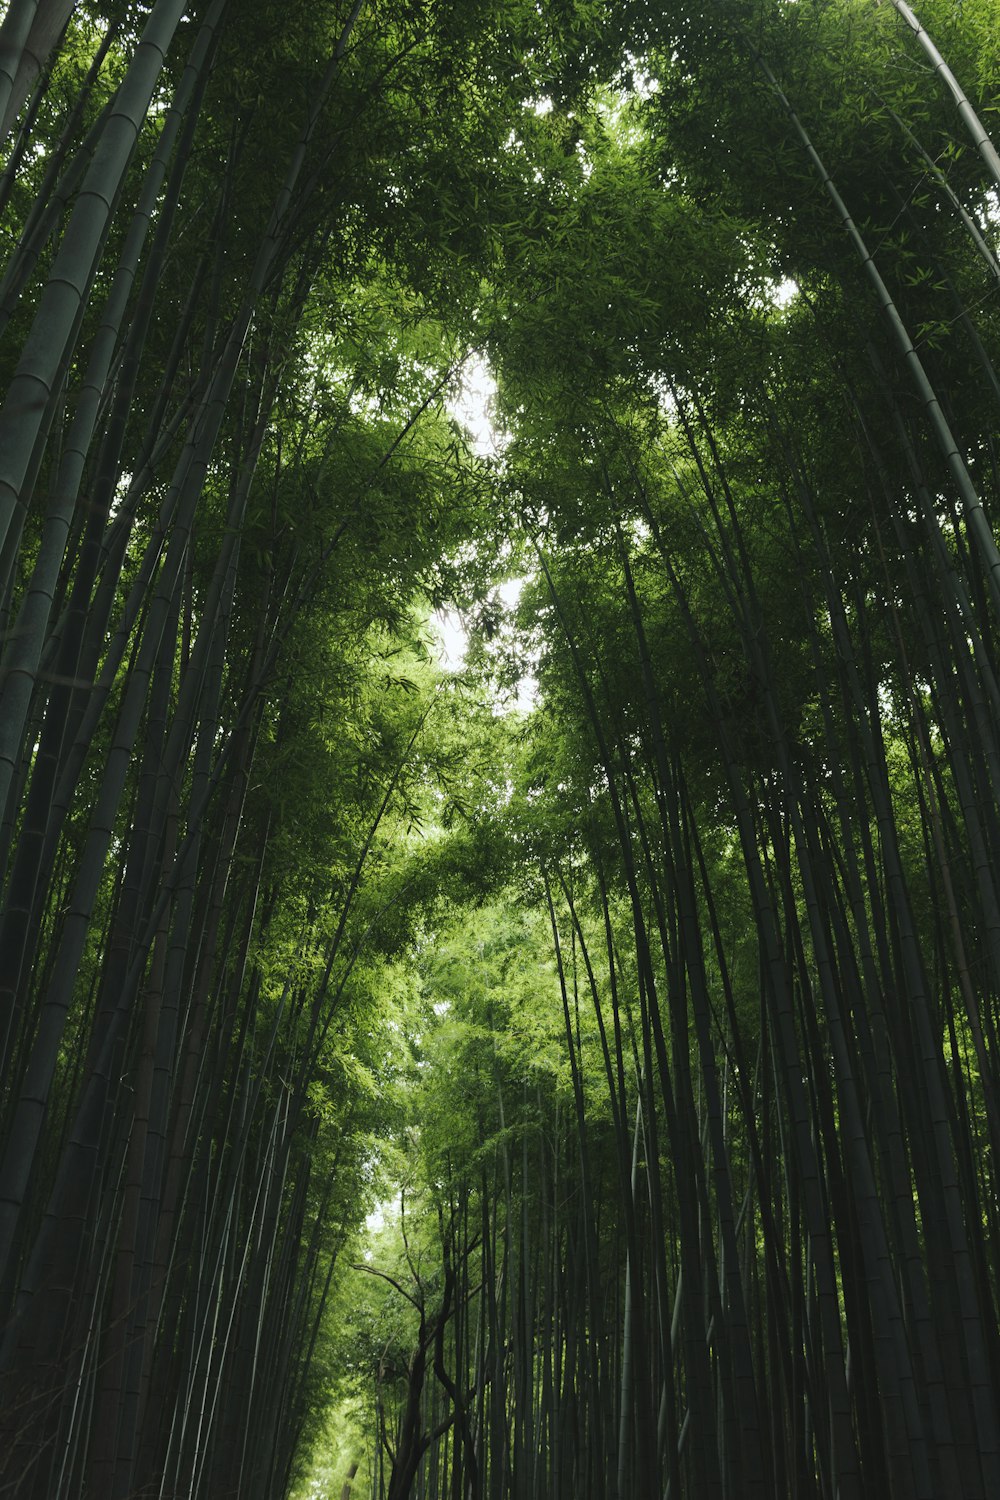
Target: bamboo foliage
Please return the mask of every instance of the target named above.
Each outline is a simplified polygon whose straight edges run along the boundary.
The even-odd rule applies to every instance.
[[[412,602],[466,522],[463,475],[439,476],[449,434],[439,408],[455,356],[407,286],[389,281],[374,245],[386,226],[339,234],[320,202],[351,178],[333,152],[370,149],[359,121],[378,99],[389,136],[411,106],[404,88],[386,112],[393,70],[423,38],[358,5],[299,15],[290,47],[310,86],[280,118],[248,89],[235,7],[219,0],[191,14],[169,5],[73,18],[32,109],[49,131],[50,162],[15,137],[8,188],[14,202],[32,204],[4,242],[7,394],[0,420],[9,505],[3,550],[2,774],[4,901],[0,929],[3,1018],[2,1484],[12,1495],[261,1494],[285,1490],[312,1395],[309,1371],[342,1241],[361,1210],[373,1090],[345,1070],[351,1051],[378,1053],[373,957],[407,924],[407,903],[373,893],[370,866],[384,866],[422,778],[430,688]],[[13,7],[4,26],[14,111],[31,17]],[[392,321],[400,328],[396,387],[373,379]],[[57,88],[93,47],[82,95],[60,116]],[[263,40],[289,21],[266,5],[252,16]]]
[[[0,1491],[26,1499],[290,1495],[329,1381],[367,1406],[343,1495],[402,1500],[604,1497],[982,1497],[1000,1491],[1000,1280],[996,1174],[1000,1137],[1000,554],[997,549],[996,73],[979,6],[749,5],[392,6],[362,1],[89,5],[11,0],[1,24],[0,324]],[[446,410],[472,351],[489,355],[507,438],[493,459],[475,459]],[[474,623],[464,679],[451,683],[427,660],[427,612],[458,598]],[[397,1230],[368,1262],[354,1250],[385,1156],[407,1180]],[[504,719],[490,698],[531,662],[538,682],[535,710]],[[493,591],[500,571],[525,575],[518,621],[504,620]]]
[[[522,617],[540,657],[541,704],[510,778],[521,792],[494,814],[527,908],[548,912],[551,944],[538,935],[538,986],[534,1007],[562,1017],[566,1072],[547,1111],[574,1140],[560,1167],[528,1169],[536,1122],[523,1118],[514,1141],[478,1126],[498,1180],[465,1185],[507,1213],[505,1263],[483,1253],[483,1317],[495,1318],[509,1294],[508,1432],[482,1409],[479,1493],[989,1495],[997,1483],[997,1268],[988,1231],[995,1201],[996,991],[992,957],[995,794],[994,472],[959,392],[970,368],[989,370],[992,310],[962,305],[956,284],[982,236],[971,196],[942,191],[967,242],[907,250],[949,260],[937,285],[974,352],[967,366],[927,335],[927,309],[885,249],[878,219],[862,229],[759,41],[748,57],[785,116],[802,177],[829,196],[824,264],[794,263],[800,294],[786,314],[735,297],[730,324],[673,346],[651,325],[622,357],[613,332],[630,314],[631,218],[617,199],[620,261],[610,236],[589,310],[613,298],[591,344],[572,341],[563,291],[544,286],[544,256],[521,268],[561,335],[544,352],[528,344],[538,309],[495,340],[512,418],[503,481],[518,501],[537,556],[538,582]],[[566,1206],[570,1182],[584,1220],[559,1242],[554,1276],[534,1225]],[[593,1139],[611,1131],[615,1210],[610,1228],[595,1181]],[[588,1408],[551,1379],[589,1342]],[[584,1041],[571,1004],[581,975],[592,1018]],[[543,1193],[527,1238],[516,1194]],[[439,1463],[413,1493],[441,1494]],[[556,1433],[583,1421],[568,1450]],[[517,1034],[494,1010],[494,1034]]]

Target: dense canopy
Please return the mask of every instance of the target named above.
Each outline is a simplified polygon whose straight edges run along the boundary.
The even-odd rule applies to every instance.
[[[661,0],[10,0],[0,20],[0,1497],[36,1500],[985,1500],[1000,1494],[1000,471],[1000,6],[985,0]]]

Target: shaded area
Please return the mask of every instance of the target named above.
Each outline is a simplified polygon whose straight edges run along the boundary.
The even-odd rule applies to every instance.
[[[153,3],[66,7],[13,0],[0,27],[0,115],[6,131],[0,239],[0,817],[0,1493],[32,1500],[141,1496],[544,1497],[989,1497],[1000,1490],[997,1222],[1000,782],[996,413],[996,183],[989,133],[1000,77],[991,6],[824,4],[635,5]],[[438,661],[434,624],[452,610],[467,635],[463,661]],[[487,368],[496,382],[491,445],[467,407]],[[362,1225],[380,1201],[386,1225],[366,1242]]]

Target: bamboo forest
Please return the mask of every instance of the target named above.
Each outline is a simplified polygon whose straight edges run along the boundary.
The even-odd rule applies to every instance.
[[[0,16],[0,1500],[997,1500],[1000,1473],[1000,0],[609,0],[7,0]]]

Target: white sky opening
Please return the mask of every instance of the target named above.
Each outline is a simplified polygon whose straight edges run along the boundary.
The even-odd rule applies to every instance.
[[[771,283],[768,288],[769,299],[773,305],[781,309],[786,308],[798,293],[799,289],[797,282],[791,278],[784,278],[781,282]]]
[[[527,714],[537,707],[539,700],[539,685],[533,671],[534,662],[529,658],[526,669],[518,679],[513,700],[509,700],[502,708],[502,712],[515,712]],[[527,580],[520,576],[505,580],[499,587],[498,592],[506,613],[513,614],[518,605],[521,593]]]
[[[457,673],[463,669],[469,642],[469,632],[461,613],[454,609],[440,609],[433,612],[429,619],[439,664],[446,672]],[[495,705],[495,712],[504,713],[513,711],[526,714],[538,705],[539,697],[538,683],[529,660],[519,681],[514,696]],[[522,577],[507,578],[498,586],[497,592],[505,614],[512,615],[517,607],[526,579]]]
[[[631,74],[631,92],[641,100],[645,101],[660,90],[660,83],[656,76],[647,70],[646,61],[639,55],[631,53],[626,53],[626,61]]]
[[[444,608],[433,611],[430,621],[438,663],[448,673],[459,673],[462,669],[467,651],[469,636],[461,615],[456,609]]]
[[[387,1222],[398,1219],[400,1215],[401,1199],[401,1192],[397,1191],[391,1199],[381,1201],[375,1207],[365,1218],[365,1230],[369,1236],[374,1236],[380,1233]],[[369,1263],[373,1258],[373,1250],[367,1246],[364,1251],[364,1260]]]
[[[464,361],[457,390],[446,402],[448,412],[464,431],[472,452],[483,458],[499,458],[509,442],[509,435],[495,424],[496,382],[487,359],[481,353],[473,353]],[[430,625],[439,664],[446,672],[459,673],[464,666],[469,640],[469,632],[459,610],[442,607],[431,614]],[[498,707],[499,712],[529,712],[538,703],[538,683],[529,669],[519,681],[514,699]],[[512,578],[501,583],[497,590],[505,613],[509,615],[515,611],[524,582],[524,578]],[[545,100],[530,102],[541,113],[545,113]]]
[[[455,421],[464,429],[470,447],[477,456],[484,458],[496,458],[503,452],[508,440],[507,434],[497,427],[494,419],[497,388],[490,365],[483,355],[474,352],[463,363],[458,389],[446,402],[446,408]]]

